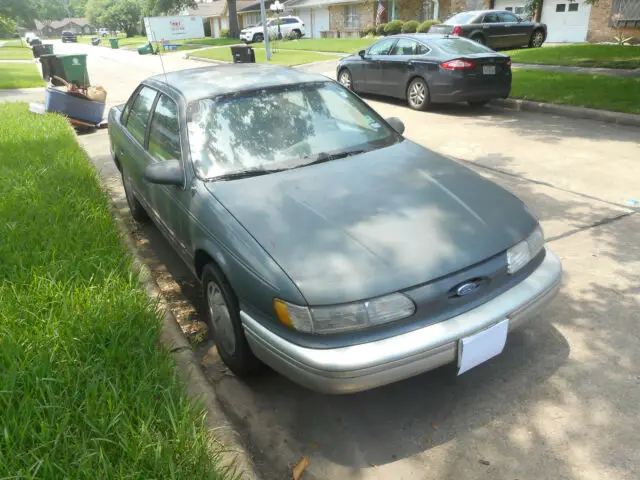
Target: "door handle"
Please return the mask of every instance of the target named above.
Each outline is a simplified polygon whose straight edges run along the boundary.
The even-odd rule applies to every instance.
[[[487,29],[490,27],[487,25],[483,25],[482,29],[483,27],[483,29]]]

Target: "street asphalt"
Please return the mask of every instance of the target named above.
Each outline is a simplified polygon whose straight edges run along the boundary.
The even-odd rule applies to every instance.
[[[370,97],[365,98],[382,116],[397,116],[406,124],[405,137],[458,161],[515,193],[539,216],[551,248],[561,257],[565,271],[563,287],[552,305],[524,329],[511,335],[503,354],[460,377],[445,368],[372,391],[346,396],[327,396],[310,392],[271,371],[243,382],[224,369],[210,341],[199,347],[198,354],[224,408],[238,429],[265,480],[288,478],[290,465],[306,455],[311,459],[304,479],[405,479],[409,480],[446,479],[526,479],[619,480],[640,478],[640,333],[640,245],[637,241],[640,221],[634,201],[640,200],[640,128],[487,107],[475,111],[463,105],[435,107],[427,113],[410,111],[403,103]],[[136,226],[138,243],[184,327],[200,317],[197,284],[154,226]],[[87,52],[91,81],[108,89],[108,105],[124,102],[142,78],[161,72],[160,58],[98,47],[66,44],[60,50]],[[114,193],[122,195],[118,175],[109,157],[107,132],[103,130],[78,137]],[[203,65],[183,58],[179,53],[164,56],[165,69],[176,70]],[[310,66],[319,73],[333,74],[332,62]]]

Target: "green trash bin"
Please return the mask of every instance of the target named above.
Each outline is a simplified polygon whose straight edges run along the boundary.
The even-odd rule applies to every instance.
[[[140,55],[153,54],[154,52],[153,45],[150,43],[147,44],[142,46],[137,49],[137,50]]]
[[[62,78],[68,82],[80,87],[90,86],[86,60],[87,54],[67,54],[63,55],[59,54],[54,56],[53,65],[53,74]]]
[[[111,48],[114,49],[118,49],[119,47],[119,39],[117,38],[110,38],[109,40]]]

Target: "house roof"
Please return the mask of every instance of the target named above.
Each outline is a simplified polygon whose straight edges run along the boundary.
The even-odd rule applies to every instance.
[[[197,4],[197,8],[190,8],[188,11],[189,15],[200,16],[207,18],[212,17],[222,16],[225,10],[226,4],[226,0],[215,0],[210,3],[205,3]]]
[[[361,1],[355,0],[289,0],[284,3],[285,7],[290,8],[300,8],[322,6],[336,5],[347,4],[362,3]]]
[[[35,20],[36,29],[40,30],[46,26],[49,26],[54,29],[58,29],[62,27],[66,26],[72,23],[80,27],[89,26],[94,26],[85,18],[69,18],[61,20],[54,20],[50,21],[46,20]]]

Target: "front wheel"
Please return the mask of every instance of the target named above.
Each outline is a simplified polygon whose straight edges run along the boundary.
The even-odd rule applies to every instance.
[[[532,48],[538,48],[542,46],[544,42],[545,38],[544,37],[544,33],[540,30],[535,30],[532,35],[529,43],[529,47]]]
[[[252,39],[254,43],[260,43],[264,41],[264,35],[262,34],[255,34]]]
[[[415,110],[423,111],[427,109],[430,103],[429,91],[426,82],[421,78],[416,78],[412,80],[407,89],[407,100],[410,107]]]
[[[339,72],[338,79],[339,83],[344,87],[348,89],[353,91],[353,85],[351,73],[345,68]]]
[[[471,41],[472,40],[482,45],[486,45],[486,41],[484,37],[481,35],[475,35],[471,37]]]
[[[126,173],[123,168],[122,173],[122,178],[125,195],[130,211],[131,215],[134,220],[142,222],[148,220],[148,215],[144,208],[140,202],[135,196],[133,189],[133,184],[132,180]]]
[[[201,283],[206,304],[206,310],[207,322],[216,345],[219,355],[230,370],[238,377],[246,377],[260,366],[260,362],[253,354],[246,339],[240,318],[239,303],[227,281],[215,264],[209,263],[204,267],[201,278]]]

